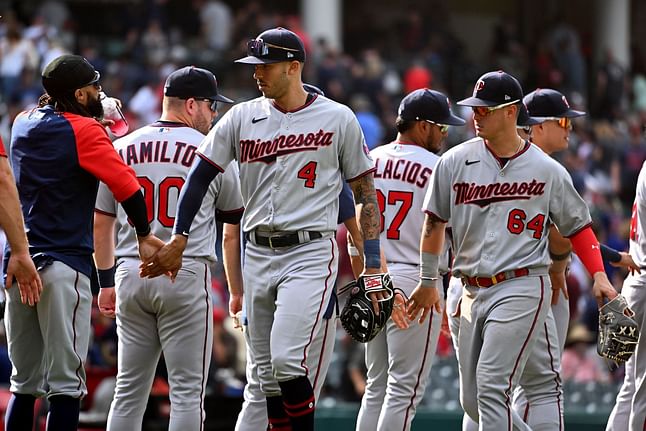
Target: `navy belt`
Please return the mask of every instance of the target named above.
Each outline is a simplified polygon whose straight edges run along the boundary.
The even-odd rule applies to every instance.
[[[272,249],[289,247],[315,240],[323,237],[323,233],[312,231],[303,231],[302,233],[296,232],[282,232],[273,234],[269,232],[255,231],[252,235],[248,233],[247,238],[257,245],[272,248]]]

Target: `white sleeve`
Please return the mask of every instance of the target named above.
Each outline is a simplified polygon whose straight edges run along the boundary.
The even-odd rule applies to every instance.
[[[95,205],[95,209],[100,212],[106,214],[116,216],[117,212],[117,203],[112,193],[108,187],[102,182],[100,182],[96,201]]]
[[[364,135],[356,118],[348,108],[344,106],[348,111],[348,115],[344,117],[345,123],[342,127],[339,142],[339,159],[341,170],[346,181],[350,181],[364,175],[368,172],[375,169],[374,164],[364,138]]]
[[[197,152],[217,167],[220,171],[224,171],[232,160],[235,158],[235,148],[236,138],[239,134],[237,127],[238,121],[234,118],[237,110],[235,106],[219,120],[202,141],[197,150]]]

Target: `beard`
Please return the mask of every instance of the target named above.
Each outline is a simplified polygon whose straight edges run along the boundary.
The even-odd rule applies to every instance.
[[[90,99],[87,104],[86,108],[90,115],[95,118],[103,118],[104,114],[104,111],[103,106],[101,102],[98,98],[94,99]]]

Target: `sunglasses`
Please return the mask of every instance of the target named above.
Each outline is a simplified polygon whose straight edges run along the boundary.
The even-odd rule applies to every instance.
[[[78,88],[83,88],[83,87],[92,85],[93,87],[99,91],[100,91],[102,87],[101,86],[99,83],[100,77],[100,73],[97,71],[95,74],[94,78],[89,82],[85,84]]]
[[[447,133],[449,129],[449,125],[443,124],[441,124],[434,122],[433,121],[424,119],[416,118],[417,121],[424,121],[431,124],[438,126],[439,129],[442,134]]]
[[[191,97],[193,99],[197,101],[208,102],[209,104],[209,108],[212,112],[216,112],[217,110],[217,101],[212,99],[207,98],[203,98]],[[189,98],[182,98],[180,99],[187,100],[191,98]]]
[[[513,101],[491,107],[477,106],[473,106],[472,108],[473,112],[479,116],[484,117],[488,115],[492,112],[508,106],[510,106],[519,102],[519,100],[513,100]]]
[[[570,118],[566,117],[545,117],[540,119],[547,121],[556,121],[559,126],[564,129],[568,130],[572,128],[572,122]]]
[[[253,39],[247,42],[247,54],[251,56],[260,57],[264,57],[269,56],[271,50],[279,49],[285,51],[298,52],[298,49],[289,48],[276,45],[265,42],[260,39]]]

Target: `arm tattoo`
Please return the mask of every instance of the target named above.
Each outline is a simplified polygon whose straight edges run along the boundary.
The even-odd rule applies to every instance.
[[[380,219],[378,206],[374,184],[373,175],[369,174],[351,183],[351,187],[354,195],[355,204],[362,206],[359,213],[359,221],[362,234],[364,240],[375,239],[379,239],[380,229]]]
[[[423,235],[426,237],[430,236],[432,231],[440,225],[444,223],[441,219],[434,214],[428,214],[428,216],[425,220]]]

